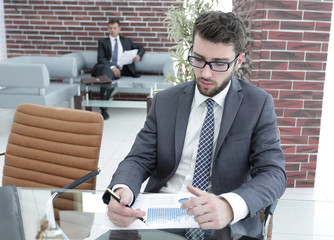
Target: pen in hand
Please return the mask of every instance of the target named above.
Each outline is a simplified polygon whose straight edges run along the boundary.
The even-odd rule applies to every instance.
[[[113,199],[114,199],[118,202],[120,203],[120,197],[109,188],[107,188],[108,193],[109,192]],[[149,226],[149,225],[145,219],[141,217],[137,217],[137,218],[148,226]],[[129,208],[131,208],[128,204],[124,205]]]

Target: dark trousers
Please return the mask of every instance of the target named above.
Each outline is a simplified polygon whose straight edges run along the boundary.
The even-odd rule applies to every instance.
[[[95,67],[94,76],[96,77],[100,76],[105,75],[109,78],[113,80],[113,81],[118,79],[114,74],[110,67],[104,64],[97,64]],[[109,100],[112,92],[114,88],[108,87],[103,87],[101,86],[100,90],[100,94],[101,100]],[[108,109],[105,107],[100,107],[101,111],[105,111]]]
[[[112,92],[113,92],[114,88],[112,87],[113,88],[109,87],[102,87],[101,85],[100,90],[101,101],[102,100],[109,100]],[[107,108],[105,107],[101,107],[99,108],[103,111],[107,110]]]
[[[94,68],[94,75],[92,75],[96,77],[100,76],[105,75],[107,76],[114,81],[118,79],[114,74],[110,67],[104,64],[96,64]],[[101,100],[109,100],[114,88],[110,88],[102,87],[101,86],[100,91]],[[123,76],[133,76],[133,75],[128,68],[126,64],[122,69],[121,74]],[[106,111],[107,109],[108,108],[102,107],[101,106],[101,111]]]

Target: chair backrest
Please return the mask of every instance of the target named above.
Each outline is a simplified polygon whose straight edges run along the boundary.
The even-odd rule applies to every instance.
[[[92,112],[56,107],[52,107],[30,104],[22,104],[17,107],[11,129],[6,150],[2,184],[4,185],[13,185],[24,187],[61,188],[88,173],[98,168],[98,164],[103,128],[103,119],[100,114]],[[80,189],[90,189],[94,190],[96,187],[96,177],[76,187]]]
[[[50,83],[49,72],[45,65],[43,64],[16,63],[0,63],[0,69],[1,75],[0,82],[0,86],[9,87],[35,88],[43,88],[48,87]]]
[[[70,78],[77,77],[78,73],[77,68],[77,58],[72,56],[68,56],[67,58],[62,58],[58,56],[18,56],[20,57],[15,57],[9,58],[4,61],[7,63],[18,64],[22,65],[19,67],[26,65],[26,64],[33,65],[37,64],[38,65],[42,65],[46,67],[48,71],[50,78]],[[20,70],[23,71],[25,70]]]

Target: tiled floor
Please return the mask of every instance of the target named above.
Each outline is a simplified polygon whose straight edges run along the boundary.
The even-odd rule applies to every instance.
[[[331,188],[324,188],[318,184],[316,188],[306,189],[287,189],[280,202],[277,207],[274,218],[274,231],[273,240],[290,240],[294,239],[313,240],[325,240],[334,239],[334,231],[332,217],[334,214],[334,190]],[[146,110],[138,109],[109,109],[110,119],[104,122],[104,133],[102,143],[99,165],[101,172],[97,179],[97,189],[104,190],[108,184],[118,164],[125,156],[129,150],[134,140],[137,133],[143,125],[146,115]],[[14,112],[14,109],[0,109],[0,152],[4,152]],[[3,157],[0,157],[0,169],[2,169],[3,163]],[[0,171],[0,183],[1,181],[2,171]]]

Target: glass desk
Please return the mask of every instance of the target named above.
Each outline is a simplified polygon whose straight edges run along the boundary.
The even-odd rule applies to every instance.
[[[107,230],[102,222],[107,220],[105,215],[106,207],[102,200],[103,191],[92,191],[68,190],[55,199],[54,202],[50,202],[50,197],[55,190],[49,189],[27,188],[18,188],[18,192],[25,235],[27,240],[34,239],[52,239],[97,239],[101,240],[118,239],[124,239],[128,240],[135,239],[149,240],[157,239],[161,240],[186,239],[182,235],[186,229],[150,230]],[[334,214],[334,202],[327,201],[301,200],[290,200],[284,199],[279,201],[274,216],[274,223],[272,240],[287,239],[328,239],[326,238],[314,238],[311,236],[334,236],[333,223],[331,219]],[[227,228],[223,234],[227,234],[223,237],[211,237],[210,239],[230,240],[245,239],[255,239],[236,235],[231,236],[231,230]],[[302,238],[292,238],[297,236]],[[308,238],[303,238],[303,236],[308,236]]]
[[[185,239],[185,238],[171,232],[155,230],[109,230],[104,227],[102,222],[106,220],[105,216],[106,206],[102,201],[103,191],[95,191],[67,190],[56,198],[53,202],[50,200],[52,193],[57,189],[23,188],[18,188],[18,193],[25,236],[27,240],[34,239],[97,239],[101,240],[118,239],[124,239],[128,240],[135,239],[147,239],[172,240]]]
[[[27,240],[34,239],[96,239],[100,240],[123,239],[129,240],[134,239],[151,240],[174,240],[185,239],[184,236],[186,229],[142,230],[109,230],[104,227],[103,221],[106,221],[106,206],[102,201],[103,191],[95,191],[67,190],[52,201],[51,196],[56,189],[24,188],[18,188],[18,192],[22,218],[24,229],[24,233]],[[254,239],[252,238],[242,238],[230,237],[231,233],[229,227],[218,233],[220,237],[210,237],[210,239],[221,239],[225,240],[236,239]]]

